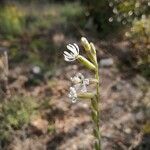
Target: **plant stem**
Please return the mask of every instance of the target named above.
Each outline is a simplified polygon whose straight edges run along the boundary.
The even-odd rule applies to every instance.
[[[98,121],[97,126],[99,134],[99,139],[98,140],[99,146],[99,150],[101,149],[101,141],[100,128],[100,85],[99,72],[98,64],[97,63],[96,72],[96,78],[98,81],[97,86],[96,84],[97,88],[96,86],[97,90],[97,97],[96,95],[97,101],[97,107],[98,105],[97,113],[98,115],[97,116],[98,118],[97,119]]]
[[[95,97],[91,99],[92,112],[91,116],[92,114],[93,126],[93,132],[95,139],[95,150],[101,150],[101,141],[100,130],[99,125],[100,127],[100,109],[99,105],[100,101],[100,88],[99,77],[99,73],[98,64],[96,64],[95,78],[97,79],[98,83],[96,85],[96,93]]]

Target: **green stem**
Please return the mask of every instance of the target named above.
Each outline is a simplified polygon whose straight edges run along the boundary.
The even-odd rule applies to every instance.
[[[97,64],[97,66],[96,69],[97,67],[96,72],[96,78],[98,81],[96,89],[97,87],[97,98],[96,96],[97,100],[98,110],[97,109],[98,116],[97,120],[98,119],[97,129],[98,127],[99,137],[98,141],[99,145],[99,150],[101,149],[101,143],[100,130],[100,105],[99,107],[100,103],[100,84],[99,73],[99,69]]]
[[[100,90],[99,75],[98,64],[96,64],[95,78],[97,79],[98,83],[96,85],[96,93],[95,97],[91,99],[92,112],[91,113],[93,124],[93,132],[95,139],[95,150],[101,150],[101,143],[100,128],[100,110],[99,106],[100,100]]]

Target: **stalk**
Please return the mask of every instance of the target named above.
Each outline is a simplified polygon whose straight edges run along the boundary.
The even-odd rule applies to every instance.
[[[96,66],[95,77],[98,82],[96,85],[96,93],[95,97],[91,99],[91,115],[93,123],[93,134],[95,138],[95,142],[94,146],[95,150],[101,150],[101,143],[100,128],[100,109],[99,105],[100,101],[100,88],[99,79],[99,75],[98,64],[96,64]]]

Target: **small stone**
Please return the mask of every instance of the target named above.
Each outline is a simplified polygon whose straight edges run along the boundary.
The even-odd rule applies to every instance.
[[[106,59],[101,59],[100,62],[100,66],[103,67],[111,67],[114,63],[114,62],[112,58],[104,58]]]
[[[35,66],[32,68],[32,72],[35,74],[40,74],[41,72],[41,68],[39,66]]]
[[[126,128],[124,131],[126,132],[124,133],[130,134],[131,133],[131,129],[130,128]]]
[[[124,84],[121,82],[117,82],[113,85],[112,86],[111,88],[112,90],[117,92],[118,91],[122,91],[123,89]]]
[[[141,111],[137,113],[136,116],[135,116],[137,121],[141,121],[145,118],[144,117],[143,111],[142,113]]]

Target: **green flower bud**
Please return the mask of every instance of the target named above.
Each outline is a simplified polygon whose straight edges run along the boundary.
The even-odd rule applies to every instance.
[[[91,52],[94,54],[96,54],[96,50],[94,45],[91,41],[90,45],[91,47]]]
[[[97,70],[96,69],[95,65],[88,60],[84,57],[80,55],[78,55],[77,60],[79,60],[79,62],[80,62],[84,65],[89,69],[93,70]]]
[[[90,53],[91,55],[92,61],[96,66],[97,64],[96,50],[95,47],[93,43],[90,43],[91,49]]]
[[[86,92],[84,93],[80,93],[76,96],[79,98],[86,99],[90,99],[94,97],[95,95],[95,94],[90,92]]]
[[[93,131],[93,135],[97,138],[100,138],[100,134],[98,129],[94,129]]]
[[[91,49],[91,47],[88,41],[85,37],[82,37],[81,39],[81,43],[85,50],[86,51],[90,51]]]
[[[91,105],[93,110],[98,110],[98,103],[96,99],[95,98],[94,96],[91,100]]]
[[[96,84],[100,82],[98,80],[94,78],[90,78],[89,81],[91,84],[95,84],[96,82]]]
[[[98,122],[99,121],[97,115],[98,117],[97,111],[92,110],[91,117],[92,115],[92,120],[95,121],[93,122],[97,124]]]

